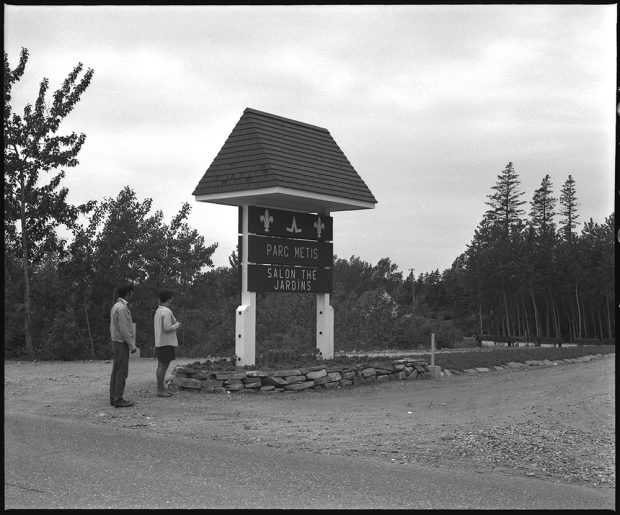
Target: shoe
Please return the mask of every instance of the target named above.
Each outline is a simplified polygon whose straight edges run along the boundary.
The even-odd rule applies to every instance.
[[[122,399],[120,400],[115,402],[114,405],[114,406],[118,408],[121,407],[128,407],[133,406],[134,403],[132,401],[124,400],[126,399]]]
[[[157,396],[162,397],[171,397],[172,395],[171,393],[167,391],[162,391],[164,392],[157,392]]]

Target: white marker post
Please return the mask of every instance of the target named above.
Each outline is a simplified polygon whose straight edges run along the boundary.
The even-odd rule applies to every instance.
[[[434,379],[441,377],[441,366],[435,366],[435,333],[431,333],[431,364],[428,368],[431,376]]]
[[[333,359],[334,355],[334,312],[333,308],[330,304],[330,293],[320,293],[316,295],[316,344],[317,350],[320,350],[322,359]],[[329,216],[329,210],[323,210],[319,215]],[[317,228],[320,234],[320,228]]]
[[[248,291],[248,239],[249,209],[247,204],[242,205],[242,251],[241,255],[242,273],[242,281],[241,304],[236,310],[235,349],[236,356],[241,359],[237,362],[238,366],[255,365],[255,332],[256,310],[256,293]]]

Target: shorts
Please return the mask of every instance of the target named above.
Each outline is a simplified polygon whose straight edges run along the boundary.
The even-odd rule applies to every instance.
[[[155,347],[155,357],[157,357],[158,361],[165,362],[163,363],[168,363],[176,359],[175,352],[175,346],[165,345],[167,346]]]

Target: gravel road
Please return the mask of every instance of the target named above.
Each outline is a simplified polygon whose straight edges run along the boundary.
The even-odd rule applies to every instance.
[[[507,477],[530,477],[556,483],[585,485],[602,489],[615,489],[615,358],[614,354],[588,362],[532,367],[528,369],[496,371],[431,380],[401,381],[322,391],[308,391],[299,393],[209,394],[181,391],[169,398],[155,397],[155,360],[148,358],[132,359],[125,397],[137,401],[133,408],[116,409],[109,406],[107,392],[111,363],[102,361],[58,362],[25,362],[5,361],[5,413],[26,413],[133,429],[140,432],[183,435],[195,439],[206,439],[236,446],[252,445],[278,449],[293,453],[303,452],[340,456],[351,456],[388,463],[395,467],[404,464],[430,465],[442,469],[499,474]],[[178,364],[194,360],[181,359]]]

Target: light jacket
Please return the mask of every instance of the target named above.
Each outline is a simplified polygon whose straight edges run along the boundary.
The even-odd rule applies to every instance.
[[[128,307],[127,301],[120,297],[111,309],[110,316],[110,332],[112,341],[125,342],[129,345],[130,350],[136,349],[135,340],[135,334],[133,328],[131,313]]]
[[[154,317],[154,325],[155,347],[170,346],[178,346],[176,331],[180,325],[174,316],[170,308],[160,305],[156,311]]]

